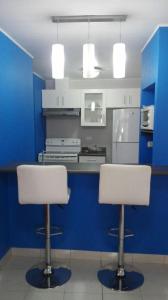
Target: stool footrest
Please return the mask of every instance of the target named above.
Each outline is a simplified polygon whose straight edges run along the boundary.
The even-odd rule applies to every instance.
[[[63,232],[61,228],[56,226],[51,226],[51,230],[50,228],[51,231],[50,236],[55,236],[64,234],[63,233]],[[39,227],[41,228],[37,228],[36,233],[40,235],[45,235],[46,233],[46,228],[44,227]]]
[[[119,235],[119,228],[111,228],[108,230],[108,234],[109,236],[118,237]],[[125,229],[124,232],[124,236],[125,238],[132,237],[135,235],[131,230],[127,229]]]

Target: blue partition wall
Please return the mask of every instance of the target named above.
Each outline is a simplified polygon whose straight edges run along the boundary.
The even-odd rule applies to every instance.
[[[32,63],[32,59],[5,35],[0,31],[0,102],[0,133],[1,137],[0,158],[0,165],[6,165],[14,162],[29,161],[34,161],[35,155],[34,138],[35,140],[34,129],[34,114],[33,91]]]
[[[32,58],[28,55],[9,38],[4,33],[0,31],[0,135],[1,139],[0,154],[0,165],[6,165],[23,161],[28,162],[34,161],[35,157],[34,109],[33,92]],[[1,174],[0,177],[0,258],[4,255],[10,246],[10,235],[9,237],[10,230],[9,225],[10,209],[13,196],[9,192],[9,179],[7,174]]]

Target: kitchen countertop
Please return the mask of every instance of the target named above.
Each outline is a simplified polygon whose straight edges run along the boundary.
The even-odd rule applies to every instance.
[[[90,174],[99,173],[100,168],[100,164],[90,163],[57,163],[59,164],[54,163],[54,165],[64,165],[66,166],[69,173],[86,173]],[[0,167],[0,173],[3,173],[16,172],[16,167],[21,164],[29,164],[42,165],[38,163],[36,163],[20,162],[20,163],[3,166]],[[164,167],[158,166],[160,167],[152,167],[152,175],[168,175],[168,166],[162,166]],[[53,165],[53,162],[52,164],[49,165]]]

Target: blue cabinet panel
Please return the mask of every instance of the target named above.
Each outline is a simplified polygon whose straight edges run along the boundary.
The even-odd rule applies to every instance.
[[[29,161],[34,161],[35,155],[35,150],[34,145],[35,141],[34,130],[34,115],[33,92],[32,60],[30,57],[19,48],[7,37],[0,31],[0,117],[0,135],[1,139],[0,156],[0,165],[3,165],[14,162]]]
[[[157,31],[152,39],[149,43],[144,50],[142,54],[142,84],[141,101],[141,105],[147,105],[154,104],[155,108],[154,121],[154,130],[151,136],[147,134],[141,133],[140,144],[140,163],[144,162],[151,163],[156,166],[168,165],[168,141],[167,137],[168,125],[167,121],[168,111],[168,100],[167,102],[168,89],[168,27],[160,27]],[[152,140],[153,138],[153,150],[147,148],[147,141]]]
[[[168,133],[168,28],[159,28],[159,49],[158,72],[158,79],[155,100],[155,114],[154,131],[154,135],[153,140],[154,138],[153,153],[153,165],[168,165],[168,137],[167,139]]]
[[[42,115],[42,89],[46,88],[45,87],[45,81],[41,79],[37,76],[34,73],[33,76],[33,85],[34,103],[34,111],[35,129],[35,156],[37,160],[38,153],[44,150],[45,144],[45,120],[43,116]]]
[[[142,68],[141,72],[142,82],[142,87],[143,89],[151,85],[156,82],[157,75],[158,61],[158,45],[159,39],[158,32],[157,32],[145,48],[142,53]]]

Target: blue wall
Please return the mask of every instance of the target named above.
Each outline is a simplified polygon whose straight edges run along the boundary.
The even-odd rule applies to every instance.
[[[99,179],[98,175],[76,174],[71,174],[69,177],[69,185],[71,189],[71,196],[69,204],[62,209],[52,205],[52,224],[64,227],[64,236],[53,237],[52,248],[69,249],[100,251],[117,251],[117,239],[107,236],[107,231],[109,227],[118,225],[118,206],[106,205],[98,205],[98,187]],[[136,234],[134,238],[130,238],[126,240],[126,252],[145,253],[168,254],[168,240],[164,238],[167,234],[167,227],[168,195],[167,191],[168,181],[168,176],[153,176],[151,190],[151,203],[149,207],[126,207],[126,227],[130,228]],[[44,207],[35,205],[28,205],[22,206],[18,204],[17,193],[17,185],[16,176],[14,173],[9,176],[10,214],[10,222],[11,246],[16,247],[22,247],[39,248],[44,247],[44,240],[42,236],[37,236],[35,232],[36,228],[44,225]]]
[[[38,154],[38,153],[44,150],[45,144],[45,120],[43,116],[42,115],[42,89],[45,89],[45,81],[40,78],[34,74],[33,75],[33,85],[34,103],[34,111],[35,129],[35,156],[37,160]]]
[[[0,258],[4,256],[7,251],[8,251],[10,247],[9,232],[9,215],[8,196],[8,189],[7,191],[8,183],[8,175],[3,174],[0,174]]]
[[[0,154],[0,166],[24,161],[26,162],[34,161],[35,157],[35,135],[34,110],[36,106],[34,108],[33,91],[32,57],[31,58],[10,40],[7,36],[0,32],[0,135],[1,139]],[[1,174],[0,177],[0,258],[6,253],[10,246],[10,208],[12,196],[8,191],[9,184],[8,179],[8,174]],[[35,92],[37,100],[39,99],[36,91]],[[36,110],[36,116],[37,114],[37,108]],[[38,86],[35,90],[39,88]]]
[[[0,98],[1,102],[0,107],[0,130],[1,136],[0,159],[0,165],[4,165],[15,162],[26,161],[34,161],[35,154],[34,141],[35,138],[34,133],[34,114],[33,91],[32,61],[32,59],[0,31]]]

